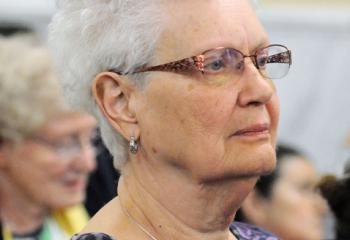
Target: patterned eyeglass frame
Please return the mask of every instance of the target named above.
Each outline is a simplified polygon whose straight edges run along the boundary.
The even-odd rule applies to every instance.
[[[257,69],[260,69],[257,63],[258,52],[264,49],[272,47],[278,47],[285,48],[287,51],[270,56],[266,63],[287,63],[289,68],[292,63],[292,56],[291,51],[286,46],[279,44],[272,44],[258,50],[252,55],[246,55],[237,49],[224,47],[219,47],[207,50],[200,55],[194,56],[187,58],[164,64],[148,67],[143,67],[135,70],[135,71],[123,73],[119,71],[114,69],[110,69],[109,72],[114,72],[120,75],[125,75],[139,73],[154,71],[158,71],[179,73],[183,73],[195,71],[199,71],[204,73],[204,68],[205,54],[210,51],[214,50],[223,49],[232,49],[238,52],[242,55],[243,59],[246,58],[251,58],[253,62]]]

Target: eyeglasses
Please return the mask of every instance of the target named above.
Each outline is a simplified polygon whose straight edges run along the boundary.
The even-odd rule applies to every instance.
[[[31,140],[40,144],[44,145],[54,152],[59,156],[63,158],[69,158],[75,156],[77,156],[82,150],[84,146],[89,146],[93,151],[93,145],[92,143],[95,136],[95,133],[90,133],[88,134],[77,134],[71,135],[55,141],[45,139],[45,138],[38,136],[31,138]]]
[[[271,79],[276,79],[284,77],[288,72],[292,63],[291,51],[285,46],[277,44],[272,44],[258,50],[252,55],[245,55],[238,50],[231,48],[220,47],[206,51],[199,55],[172,62],[160,65],[138,69],[132,72],[122,73],[116,70],[109,70],[122,75],[155,71],[159,71],[179,73],[190,73],[196,71],[201,73],[207,81],[227,80],[241,76],[245,66],[244,61],[245,58],[250,58],[255,66],[263,77]]]

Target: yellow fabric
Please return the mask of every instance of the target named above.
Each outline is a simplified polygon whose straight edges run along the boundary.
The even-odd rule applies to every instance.
[[[52,215],[55,220],[61,228],[71,236],[81,231],[86,224],[87,224],[89,217],[85,209],[82,205],[79,205],[72,207],[61,210],[53,210]]]
[[[12,238],[11,233],[4,228],[2,230],[2,235],[4,240],[11,240]]]
[[[56,210],[52,211],[52,216],[53,218],[57,223],[67,234],[71,236],[81,231],[88,221],[89,217],[85,209],[82,205],[77,205],[72,207],[59,210]],[[8,231],[4,226],[2,231],[3,239],[6,240],[12,240],[12,237],[10,231]]]

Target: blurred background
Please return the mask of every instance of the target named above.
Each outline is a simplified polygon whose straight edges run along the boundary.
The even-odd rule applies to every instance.
[[[284,143],[292,145],[304,151],[315,164],[320,174],[329,173],[341,175],[345,161],[350,158],[350,65],[348,59],[350,55],[350,0],[257,0],[257,11],[270,35],[272,43],[279,43],[288,46],[293,52],[293,64],[290,73],[283,79],[276,81],[281,103],[281,117],[279,133],[279,140]],[[12,27],[23,27],[33,29],[45,40],[47,36],[47,25],[56,8],[53,0],[0,0],[0,28],[10,31]]]

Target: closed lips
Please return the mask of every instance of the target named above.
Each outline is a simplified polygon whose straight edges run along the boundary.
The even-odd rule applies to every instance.
[[[241,129],[237,131],[233,134],[233,136],[248,135],[252,135],[264,133],[269,133],[270,131],[270,125],[268,124],[257,124],[250,126],[246,128]]]

